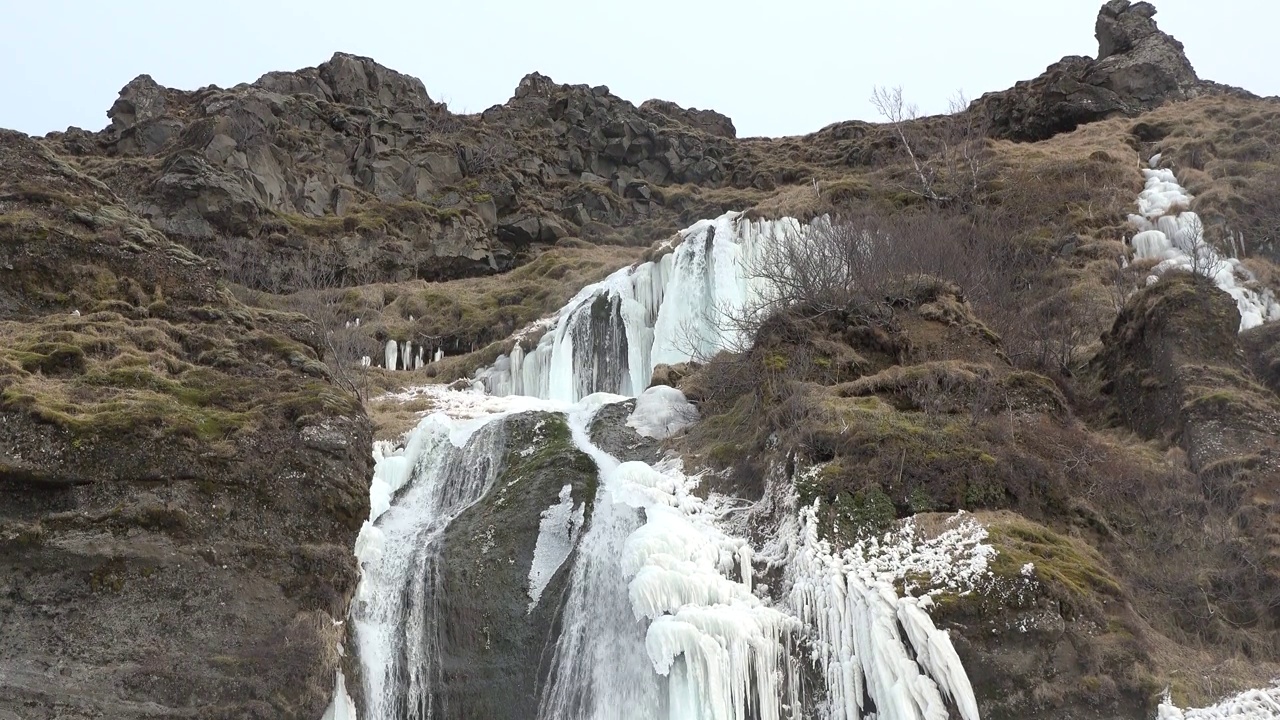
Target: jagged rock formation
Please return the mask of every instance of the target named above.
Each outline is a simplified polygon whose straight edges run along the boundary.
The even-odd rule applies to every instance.
[[[226,89],[211,86],[190,92],[161,87],[145,74],[128,83],[109,112],[113,124],[98,134],[73,128],[50,137],[66,151],[79,156],[106,156],[104,179],[159,230],[226,265],[236,281],[270,291],[412,278],[443,279],[509,269],[536,248],[569,237],[602,238],[623,225],[666,217],[656,186],[687,182],[715,187],[732,179],[724,161],[735,128],[727,117],[656,100],[638,108],[600,88],[561,86],[536,73],[522,80],[512,101],[477,116],[458,116],[431,99],[420,81],[383,67],[370,59],[339,53],[317,67],[267,74],[255,82]],[[307,265],[292,272],[271,271],[269,265]]]
[[[331,693],[346,607],[355,588],[356,568],[350,548],[368,505],[370,426],[354,399],[329,384],[316,327],[304,317],[247,308],[220,290],[210,265],[154,229],[102,183],[76,170],[37,143],[17,133],[0,130],[0,715],[25,718],[258,717],[319,718]],[[158,104],[140,95],[119,114],[145,118]]]
[[[1128,0],[1109,0],[1098,13],[1095,32],[1100,48],[1096,59],[1071,55],[1053,64],[1037,79],[1019,82],[1010,90],[986,94],[973,103],[975,109],[988,115],[994,136],[1025,141],[1042,140],[1083,124],[1115,116],[1133,116],[1170,101],[1183,100],[1226,89],[1199,79],[1185,53],[1181,42],[1159,30],[1153,18],[1157,9],[1148,2],[1132,3]]]

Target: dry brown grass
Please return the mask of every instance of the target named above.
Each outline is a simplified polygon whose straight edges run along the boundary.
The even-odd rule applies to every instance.
[[[420,397],[409,400],[380,396],[365,403],[365,408],[374,426],[374,440],[384,440],[395,441],[414,428],[420,420],[432,411],[434,406],[430,398]]]

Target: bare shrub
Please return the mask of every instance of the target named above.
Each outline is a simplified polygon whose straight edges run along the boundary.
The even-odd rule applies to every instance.
[[[278,309],[303,314],[316,323],[323,339],[325,353],[323,359],[335,383],[352,393],[362,402],[367,400],[373,385],[370,367],[364,366],[361,359],[368,356],[371,360],[381,356],[382,346],[365,330],[356,325],[343,307],[339,296],[329,293],[306,291],[271,299],[271,307]]]
[[[473,145],[459,145],[458,150],[459,161],[465,176],[476,176],[491,172],[514,161],[519,153],[514,144],[503,138],[488,137]]]

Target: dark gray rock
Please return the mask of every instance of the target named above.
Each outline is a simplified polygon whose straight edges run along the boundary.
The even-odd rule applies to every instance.
[[[994,136],[1025,141],[1041,140],[1091,122],[1117,116],[1134,116],[1169,102],[1231,90],[1199,79],[1178,40],[1159,30],[1153,18],[1157,11],[1150,3],[1110,0],[1099,11],[1095,30],[1099,45],[1098,58],[1068,56],[1050,66],[1039,78],[1017,83],[1011,90],[986,94],[974,102],[971,110],[987,114]]]
[[[699,130],[710,135],[726,138],[736,138],[736,129],[731,119],[727,116],[712,110],[700,110],[696,108],[685,109],[673,102],[656,99],[651,99],[641,104],[640,109],[658,113],[674,121]]]
[[[111,129],[118,133],[134,126],[160,117],[165,111],[164,89],[148,75],[144,74],[134,79],[121,90],[120,95],[107,114],[112,121]]]
[[[536,605],[531,606],[528,579],[543,511],[558,503],[561,489],[568,484],[574,505],[581,505],[588,519],[598,484],[598,470],[591,458],[575,448],[563,416],[546,413],[526,413],[505,420],[508,451],[505,466],[488,495],[452,522],[445,538],[440,597],[446,626],[441,641],[444,682],[437,699],[445,717],[512,719],[535,718],[537,691],[548,672],[559,628],[559,618],[573,561],[571,554],[551,578]]]

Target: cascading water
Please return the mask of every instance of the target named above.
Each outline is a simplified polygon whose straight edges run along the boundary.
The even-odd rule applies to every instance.
[[[875,707],[881,720],[936,720],[956,706],[964,720],[977,720],[968,687],[945,632],[934,629],[920,603],[890,604],[867,616],[840,609],[857,573],[804,537],[795,507],[771,544],[782,549],[770,564],[791,568],[790,583],[773,603],[765,586],[755,586],[752,547],[721,529],[714,501],[695,494],[699,479],[682,474],[678,462],[621,462],[591,442],[589,427],[600,408],[646,389],[655,365],[701,358],[743,344],[733,324],[719,321],[746,308],[763,290],[747,269],[767,243],[804,241],[806,228],[794,220],[757,222],[733,212],[682,231],[679,246],[656,261],[624,269],[583,290],[555,316],[516,337],[544,331],[532,350],[520,345],[479,373],[471,391],[435,389],[433,399],[443,410],[425,419],[399,452],[382,448],[371,494],[371,516],[356,546],[364,574],[352,615],[363,674],[366,720],[450,717],[441,700],[439,585],[442,536],[450,523],[489,492],[504,457],[504,415],[534,409],[564,413],[575,447],[595,461],[600,482],[586,530],[579,533],[572,502],[564,496],[543,514],[546,548],[574,545],[558,631],[538,694],[537,717],[558,720],[633,718],[779,720],[816,716],[858,719]],[[627,424],[649,437],[662,437],[687,423],[690,407],[678,390],[644,392]],[[802,687],[807,665],[831,681],[852,677],[856,666],[869,681],[856,692],[832,690],[828,702],[805,709]],[[529,610],[550,600],[540,594],[552,567],[530,567]],[[837,620],[863,618],[879,627],[851,645]],[[876,658],[891,658],[899,665],[877,673]],[[905,632],[886,626],[900,611]],[[387,343],[388,367],[401,349]]]
[[[433,415],[420,424],[406,443],[404,452],[380,458],[373,485],[371,518],[362,531],[355,550],[362,561],[363,576],[353,609],[357,647],[363,665],[366,694],[366,718],[441,718],[448,709],[439,707],[437,696],[442,680],[439,659],[440,614],[435,590],[440,576],[441,540],[449,522],[488,491],[498,471],[504,449],[500,423],[455,423],[443,415]],[[393,492],[406,488],[393,506],[390,502]]]

